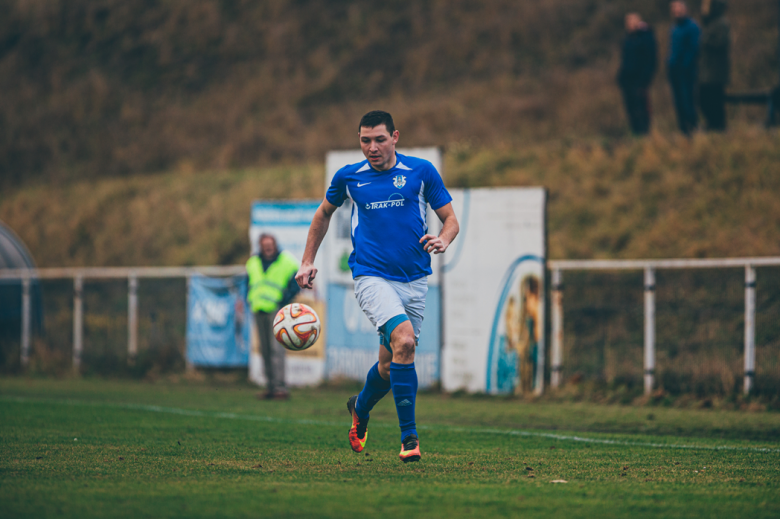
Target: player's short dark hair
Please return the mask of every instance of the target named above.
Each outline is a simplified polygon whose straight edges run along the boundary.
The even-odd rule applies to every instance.
[[[377,111],[370,111],[363,116],[360,121],[358,130],[360,133],[360,128],[365,127],[372,128],[384,124],[390,135],[391,135],[395,132],[395,128],[392,116],[388,112],[376,110]]]

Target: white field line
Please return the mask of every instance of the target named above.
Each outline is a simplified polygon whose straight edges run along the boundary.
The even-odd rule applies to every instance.
[[[603,438],[592,438],[580,436],[513,429],[503,429],[438,425],[419,425],[417,429],[436,431],[442,431],[467,434],[482,434],[515,436],[533,438],[543,438],[564,441],[620,446],[668,449],[722,451],[769,453],[775,454],[780,453],[780,449],[774,448],[735,446],[714,446],[691,444],[676,444],[619,440]],[[285,424],[313,425],[343,427],[347,421],[341,422],[301,419],[288,419],[265,416],[240,414],[227,412],[211,412],[142,404],[96,402],[67,399],[51,399],[5,396],[0,396],[0,401],[28,403],[54,404],[87,407],[103,407],[187,416]],[[375,427],[395,427],[388,424],[374,424]]]

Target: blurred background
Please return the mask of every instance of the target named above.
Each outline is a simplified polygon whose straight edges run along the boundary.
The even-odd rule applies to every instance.
[[[684,137],[678,131],[664,62],[668,54],[671,23],[668,0],[388,1],[377,4],[344,0],[195,1],[191,0],[0,0],[0,219],[18,235],[39,267],[242,264],[249,253],[248,215],[251,199],[322,197],[323,157],[328,150],[354,148],[357,120],[370,109],[392,112],[404,146],[442,146],[446,184],[459,187],[543,185],[549,190],[549,257],[555,259],[779,256],[780,135],[764,128],[767,106],[728,106],[728,132]],[[743,271],[658,274],[659,385],[669,394],[736,395],[741,375]],[[641,392],[642,274],[567,274],[565,316],[566,379],[572,387],[589,380],[628,401]],[[184,370],[184,281],[140,282],[140,360],[132,369],[126,363],[127,282],[91,281],[85,285],[85,373],[143,376]],[[731,4],[731,92],[768,92],[778,84],[778,2],[742,0]],[[654,29],[658,42],[658,73],[650,89],[653,123],[649,137],[632,138],[616,79],[627,12],[638,11]],[[41,323],[35,340],[31,371],[57,375],[69,371],[72,283],[42,280]],[[757,388],[780,407],[780,269],[759,269],[757,348]],[[0,373],[19,372],[18,329],[10,320],[1,336]],[[698,0],[688,3],[694,19],[700,20]]]
[[[511,0],[391,1],[371,5],[354,1],[283,1],[3,0],[0,39],[1,100],[0,171],[5,187],[43,177],[50,181],[113,177],[178,169],[235,168],[290,161],[320,161],[327,150],[354,146],[355,123],[368,107],[381,106],[393,113],[408,145],[531,143],[585,135],[622,136],[627,124],[615,103],[617,70],[625,13],[638,10],[657,32],[661,61],[666,56],[670,18],[667,0],[544,0],[517,2]],[[776,2],[761,0],[733,1],[728,15],[732,25],[733,89],[769,89],[778,83]],[[660,131],[674,129],[668,86],[662,73],[655,81],[652,95]],[[754,120],[739,109],[736,118]],[[691,10],[695,17],[699,1],[692,1]]]

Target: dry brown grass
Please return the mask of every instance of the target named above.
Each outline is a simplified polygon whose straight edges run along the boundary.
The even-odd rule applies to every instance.
[[[445,175],[448,186],[505,186],[542,185],[549,189],[549,242],[551,258],[641,258],[759,256],[780,254],[780,243],[776,238],[780,224],[780,206],[775,202],[780,186],[780,134],[746,126],[722,135],[698,135],[691,140],[656,133],[647,139],[564,140],[525,146],[503,144],[491,149],[468,143],[450,146],[445,155]],[[194,172],[186,164],[180,171],[152,176],[75,183],[62,186],[38,185],[5,192],[0,202],[0,219],[16,230],[32,251],[40,266],[176,265],[241,263],[249,248],[247,231],[250,205],[253,199],[320,198],[325,190],[321,164],[236,171]]]
[[[390,1],[369,7],[358,1],[233,2],[173,0],[152,4],[139,0],[0,0],[0,61],[0,187],[42,179],[46,182],[169,171],[187,163],[199,170],[223,170],[274,164],[281,160],[317,162],[328,149],[352,146],[356,122],[369,109],[386,108],[396,115],[406,145],[448,145],[467,141],[492,148],[498,143],[535,143],[575,136],[625,135],[626,125],[614,79],[625,11],[639,9],[656,28],[662,58],[667,54],[668,0],[636,1],[563,0],[474,2],[467,0]],[[731,4],[735,89],[766,89],[777,83],[777,18],[775,2],[743,0]],[[652,91],[657,128],[667,134],[675,129],[663,65]],[[732,116],[760,122],[761,111],[737,109]]]
[[[542,185],[549,189],[549,243],[551,258],[599,258],[721,257],[780,254],[780,243],[774,238],[780,226],[780,209],[774,197],[780,187],[780,135],[752,127],[744,127],[723,135],[698,135],[691,140],[654,133],[649,139],[635,140],[566,141],[524,148],[505,148],[489,151],[466,146],[450,150],[447,177],[450,184],[467,186]]]
[[[171,265],[222,264],[242,261],[248,250],[248,213],[253,199],[304,198],[319,196],[323,193],[322,180],[313,183],[314,178],[322,178],[322,168],[318,166],[291,166],[256,170],[196,173],[185,171],[154,176],[75,183],[65,186],[39,186],[22,189],[12,197],[3,199],[0,219],[22,232],[22,237],[32,251],[40,266],[71,265]]]

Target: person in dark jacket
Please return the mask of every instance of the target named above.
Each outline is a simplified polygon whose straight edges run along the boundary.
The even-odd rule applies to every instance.
[[[725,89],[729,81],[730,69],[730,25],[725,16],[727,8],[727,0],[703,0],[702,11],[703,29],[701,39],[699,101],[701,110],[706,121],[708,130],[721,131],[726,130]]]
[[[684,134],[689,135],[697,126],[697,115],[694,98],[694,94],[697,80],[700,30],[697,24],[689,17],[686,3],[680,0],[671,2],[671,12],[674,22],[671,32],[670,54],[667,60],[667,72],[674,99],[679,128]]]
[[[638,13],[628,13],[625,18],[626,36],[623,43],[621,62],[617,80],[622,92],[625,106],[632,132],[637,135],[643,135],[648,133],[650,128],[650,107],[649,88],[656,72],[657,64],[657,46],[654,32],[650,26],[643,21]]]

